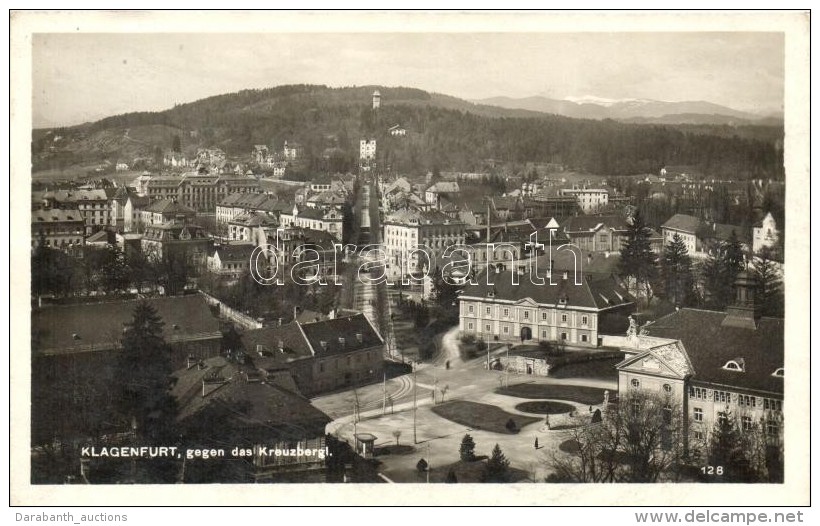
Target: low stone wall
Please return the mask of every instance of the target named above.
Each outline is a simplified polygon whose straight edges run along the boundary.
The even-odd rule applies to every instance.
[[[232,321],[244,329],[258,329],[263,327],[263,323],[245,314],[240,312],[225,304],[218,299],[202,291],[199,291],[209,305],[217,305],[219,308],[219,316]]]

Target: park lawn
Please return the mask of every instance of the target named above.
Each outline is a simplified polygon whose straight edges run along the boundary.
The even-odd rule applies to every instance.
[[[441,417],[474,429],[505,434],[517,434],[522,427],[542,419],[509,413],[495,406],[467,401],[452,401],[432,407],[432,411]],[[507,429],[506,424],[511,418],[517,426],[511,431]]]
[[[495,389],[496,393],[504,395],[530,399],[548,399],[567,400],[586,405],[602,404],[604,397],[604,389],[582,386],[523,383]],[[613,398],[615,393],[610,393],[610,397]]]
[[[549,377],[560,379],[571,378],[581,378],[617,381],[618,377],[618,370],[613,366],[623,360],[621,358],[611,358],[606,359],[575,363],[558,366],[550,370]]]

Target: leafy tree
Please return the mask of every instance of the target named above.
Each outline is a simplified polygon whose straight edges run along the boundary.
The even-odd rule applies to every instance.
[[[68,255],[56,249],[45,246],[45,236],[40,234],[38,242],[31,259],[31,265],[32,279],[31,283],[33,295],[41,295],[45,294],[64,295],[70,290],[73,263]]]
[[[709,451],[709,466],[722,466],[724,471],[720,481],[729,482],[757,482],[757,475],[753,469],[744,446],[743,438],[731,411],[720,411],[712,432],[710,436]]]
[[[704,286],[706,294],[706,302],[709,307],[719,310],[725,309],[727,305],[731,304],[734,296],[734,283],[739,273],[745,266],[745,261],[741,245],[734,231],[732,231],[730,239],[716,248],[709,256],[703,265],[702,270]]]
[[[656,256],[651,247],[650,238],[650,230],[644,223],[639,209],[634,215],[627,231],[626,240],[620,251],[619,271],[620,275],[635,282],[636,290],[640,293],[642,288],[646,295],[648,303],[651,299],[651,294],[649,284],[657,275]]]
[[[671,242],[665,246],[661,266],[662,277],[667,299],[677,306],[687,306],[691,304],[693,295],[693,284],[692,263],[686,246],[679,234],[675,233]]]
[[[137,303],[131,321],[126,323],[122,339],[122,350],[118,358],[115,379],[117,388],[116,401],[120,414],[127,421],[136,423],[138,430],[144,435],[160,436],[170,430],[166,427],[173,415],[172,404],[167,393],[168,379],[171,372],[170,348],[165,342],[162,334],[164,323],[150,303],[142,301]]]
[[[426,460],[422,458],[423,459],[420,459],[416,465],[416,467],[417,471],[422,472],[426,472],[428,468],[428,464]]]
[[[470,434],[465,434],[461,442],[460,449],[460,457],[462,461],[475,461],[475,443],[473,439]]]
[[[122,251],[116,243],[112,243],[107,246],[105,250],[105,256],[99,271],[101,284],[106,292],[110,293],[125,290],[128,286],[130,280],[129,269]]]
[[[757,280],[758,286],[756,293],[756,302],[761,308],[762,316],[783,317],[784,313],[784,297],[782,285],[782,279],[778,270],[779,265],[772,257],[772,250],[767,247],[760,251],[754,259],[754,274]]]
[[[509,467],[510,463],[503,453],[498,444],[496,444],[493,449],[490,458],[487,463],[485,475],[485,482],[507,482],[509,479]]]
[[[440,270],[437,267],[433,274],[432,280],[433,284],[433,300],[446,319],[453,319],[458,318],[458,293],[459,287],[449,283],[445,280]]]

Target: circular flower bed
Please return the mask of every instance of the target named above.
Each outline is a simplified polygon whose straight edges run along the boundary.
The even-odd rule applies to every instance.
[[[544,415],[549,414],[563,414],[575,410],[575,406],[566,403],[551,401],[533,401],[529,402],[524,402],[515,406],[515,409],[524,412],[535,414],[540,414]]]

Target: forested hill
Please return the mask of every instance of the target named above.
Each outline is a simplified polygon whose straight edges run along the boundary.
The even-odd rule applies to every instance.
[[[653,125],[575,119],[534,112],[479,105],[456,98],[409,88],[387,88],[379,86],[340,88],[312,85],[290,85],[261,90],[249,90],[207,98],[160,112],[140,112],[109,117],[93,123],[53,130],[34,130],[32,147],[34,168],[43,167],[58,154],[62,156],[61,163],[127,159],[129,155],[155,156],[156,151],[170,149],[169,135],[180,135],[184,151],[202,147],[221,147],[230,155],[248,155],[255,144],[265,144],[279,150],[284,140],[301,143],[312,168],[319,168],[331,152],[336,170],[355,165],[360,138],[377,138],[379,158],[394,170],[413,173],[432,169],[469,171],[481,169],[486,159],[520,163],[532,161],[557,163],[577,171],[606,175],[656,173],[664,165],[688,165],[710,176],[734,178],[782,178],[782,128],[761,126]],[[398,124],[407,129],[405,138],[390,137],[387,128]],[[372,111],[371,96],[376,88],[381,92],[381,109]],[[61,135],[60,147],[54,148],[52,136]],[[140,135],[139,144],[131,138]]]

